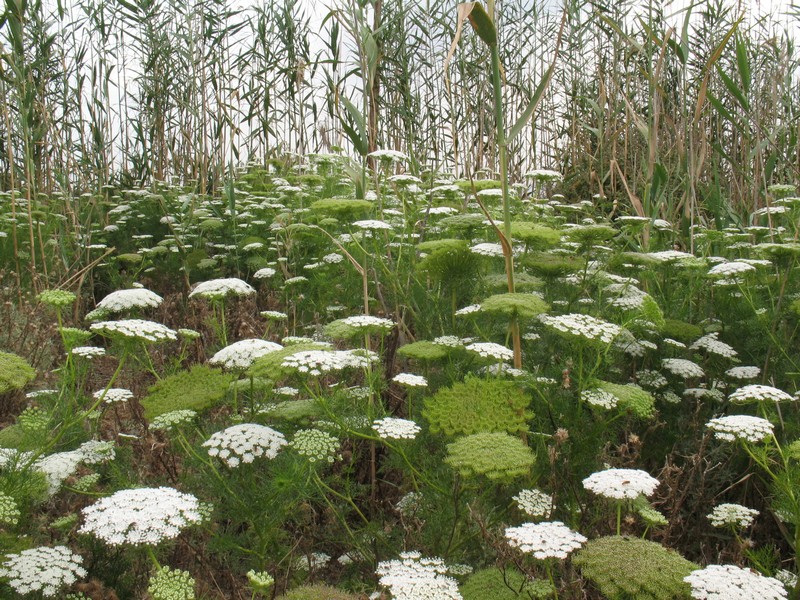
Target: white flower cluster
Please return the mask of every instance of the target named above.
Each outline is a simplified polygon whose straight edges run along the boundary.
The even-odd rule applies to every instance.
[[[756,268],[752,265],[744,262],[734,261],[717,264],[707,272],[709,276],[718,277],[735,277],[750,272],[756,271]]]
[[[635,469],[616,469],[612,468],[594,473],[583,480],[584,488],[606,498],[622,500],[627,499],[635,499],[641,495],[651,496],[660,483],[656,478],[654,478],[644,471]]]
[[[759,376],[761,372],[760,368],[756,366],[737,366],[729,369],[725,372],[725,375],[733,379],[738,379],[742,380],[753,379]]]
[[[408,161],[409,159],[407,155],[399,151],[388,149],[380,149],[371,152],[366,156],[380,160],[385,160],[393,162],[399,162]]]
[[[773,424],[767,420],[759,417],[744,415],[731,415],[712,419],[707,423],[707,427],[715,432],[715,438],[733,442],[739,439],[755,443],[763,440],[773,434]]]
[[[558,558],[565,559],[573,551],[581,547],[587,538],[569,528],[560,521],[537,523],[526,523],[518,527],[505,528],[505,536],[510,546],[518,548],[524,552],[530,552],[538,559]]]
[[[559,316],[540,315],[540,319],[545,325],[564,333],[590,340],[595,340],[609,344],[622,333],[622,328],[615,324],[588,315],[577,313],[558,315]]]
[[[281,448],[287,444],[285,436],[269,427],[251,423],[245,423],[232,426],[212,434],[202,446],[209,448],[208,454],[219,458],[231,468],[235,468],[243,463],[248,464],[253,462],[255,458],[262,457],[273,459]]]
[[[464,316],[475,313],[481,311],[481,304],[472,304],[457,310],[453,313],[457,316]],[[444,337],[449,337],[448,335]]]
[[[476,353],[482,357],[496,360],[507,361],[513,359],[513,350],[509,349],[502,345],[491,342],[475,342],[466,346],[466,350]]]
[[[361,229],[373,231],[382,230],[393,230],[393,226],[385,221],[372,219],[368,219],[366,220],[361,220],[353,222],[352,225]]]
[[[132,391],[124,388],[111,388],[107,389],[101,389],[93,393],[93,399],[98,400],[103,399],[106,404],[123,403],[133,399],[134,395]]]
[[[0,569],[0,577],[9,579],[8,584],[20,595],[39,592],[45,597],[55,597],[62,587],[69,586],[87,575],[87,571],[82,567],[82,558],[64,546],[46,547],[42,546],[25,550],[15,554],[7,554],[3,565]]]
[[[292,441],[289,445],[302,456],[306,457],[311,463],[322,462],[326,462],[333,463],[340,446],[339,440],[334,436],[318,429],[302,429],[297,431]]]
[[[180,569],[172,569],[168,566],[164,566],[156,571],[156,572],[150,579],[148,583],[148,592],[153,600],[195,600],[196,597],[194,591],[195,581],[188,572]]]
[[[196,297],[200,297],[215,300],[221,299],[229,295],[243,296],[255,294],[256,290],[243,280],[236,278],[220,278],[206,281],[197,284],[189,295],[189,298]]]
[[[379,583],[390,591],[394,600],[462,600],[456,580],[445,575],[448,570],[442,559],[437,557],[428,558],[424,557],[418,552],[402,552],[399,560],[384,561],[379,563],[375,573],[380,576]]]
[[[6,524],[15,525],[18,521],[21,513],[14,499],[10,496],[0,491],[0,524]]]
[[[518,494],[513,497],[519,509],[530,516],[534,517],[549,518],[552,511],[553,500],[551,496],[537,489],[523,489]]]
[[[744,569],[731,565],[710,565],[704,569],[694,571],[683,579],[691,585],[691,597],[700,600],[779,600],[788,598],[787,593],[782,583],[776,579],[763,576],[749,569]]]
[[[349,368],[362,368],[368,366],[377,360],[377,355],[373,352],[348,350],[344,351],[328,350],[311,350],[298,352],[287,357],[281,363],[282,367],[293,369],[301,373],[317,376]]]
[[[155,545],[164,540],[176,538],[183,527],[201,522],[202,518],[198,500],[192,495],[167,487],[120,490],[83,509],[84,523],[78,532],[83,533],[91,533],[111,545],[137,544]]]
[[[382,439],[414,439],[421,429],[414,421],[405,419],[389,417],[373,421],[372,427]]]
[[[687,359],[675,358],[666,358],[662,360],[662,367],[671,373],[684,379],[704,377],[704,370],[697,364]]]
[[[598,388],[598,389],[585,390],[580,393],[581,400],[593,406],[605,409],[610,409],[615,408],[618,402],[618,398],[612,394],[604,390]]]
[[[410,515],[417,511],[422,505],[423,499],[423,495],[418,492],[412,491],[405,494],[395,505],[396,510],[403,515]]]
[[[440,345],[452,348],[460,348],[464,346],[464,342],[458,336],[450,335],[436,337],[433,341],[434,344]],[[480,311],[480,305],[470,305],[473,306],[477,306]],[[455,313],[458,314],[459,310]]]
[[[725,503],[716,506],[707,516],[714,527],[724,527],[731,526],[739,528],[745,528],[749,527],[760,513],[758,510],[753,509],[734,503]]]
[[[793,401],[794,397],[780,389],[770,386],[755,384],[740,387],[728,396],[729,401],[735,404],[742,404],[754,402],[776,402]]]
[[[117,290],[104,297],[97,305],[95,310],[102,312],[113,314],[135,309],[156,308],[163,302],[163,298],[154,292],[144,288],[133,288],[129,289]]]
[[[554,170],[544,169],[535,169],[525,173],[524,176],[532,178],[536,180],[545,181],[559,181],[563,180],[563,175],[559,172]]]
[[[703,350],[711,354],[714,354],[726,358],[735,358],[738,353],[734,348],[718,339],[719,332],[713,332],[703,336],[694,342],[689,348],[693,350]]]
[[[374,329],[378,328],[386,332],[390,331],[395,326],[394,322],[388,319],[366,315],[360,315],[358,316],[347,317],[341,320],[347,326],[355,328]]]
[[[229,345],[216,352],[209,360],[209,364],[221,366],[228,369],[239,370],[243,370],[249,368],[256,359],[283,348],[280,344],[260,339],[244,339]]]
[[[175,331],[159,323],[140,319],[125,319],[127,320],[107,321],[102,321],[91,325],[90,330],[96,333],[110,337],[115,337],[119,336],[124,338],[155,343],[169,341],[173,341],[177,339],[177,335]]]
[[[150,424],[150,429],[170,431],[176,427],[189,423],[197,417],[197,412],[189,409],[180,409],[161,414],[153,418]]]
[[[261,316],[269,320],[279,321],[284,320],[288,318],[287,314],[283,312],[270,310],[265,311],[259,312]]]
[[[75,356],[79,356],[83,358],[92,358],[104,356],[106,352],[104,348],[92,346],[80,346],[72,349],[71,354]]]
[[[644,369],[636,373],[636,377],[639,385],[645,388],[657,390],[667,386],[669,381],[658,371]]]
[[[664,250],[666,251],[652,252],[644,255],[663,263],[670,263],[695,258],[693,254],[675,250]]]
[[[273,277],[276,273],[276,269],[269,267],[265,267],[260,269],[253,273],[252,277],[255,279],[267,279]]]
[[[413,388],[418,387],[427,387],[428,384],[426,378],[422,376],[408,373],[400,373],[392,378],[393,382]]]
[[[504,255],[502,245],[498,243],[483,242],[473,245],[470,249],[471,252],[482,256],[493,257],[503,257]]]

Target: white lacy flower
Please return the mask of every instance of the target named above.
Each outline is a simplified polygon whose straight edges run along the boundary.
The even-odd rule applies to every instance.
[[[739,528],[745,528],[751,526],[756,516],[760,514],[758,510],[753,509],[734,503],[725,503],[716,506],[709,515],[707,515],[714,527],[722,527],[733,526]]]
[[[493,257],[503,257],[504,255],[502,245],[498,243],[483,242],[473,245],[470,249],[471,252],[482,256]]]
[[[712,419],[707,423],[707,427],[715,432],[715,438],[727,441],[735,441],[739,439],[751,442],[759,442],[772,435],[773,431],[773,424],[767,420],[759,417],[744,415],[731,415]]]
[[[372,427],[382,439],[414,439],[421,429],[414,421],[398,418],[387,417],[373,422]]]
[[[447,570],[443,560],[437,557],[427,558],[423,557],[417,552],[404,552],[400,554],[400,559],[380,562],[375,573],[380,576],[379,583],[390,591],[394,600],[462,600],[456,580],[446,576]]]
[[[0,577],[9,579],[8,583],[19,595],[25,595],[39,591],[44,597],[55,597],[63,587],[70,586],[78,580],[86,577],[87,572],[82,566],[83,558],[64,546],[47,547],[43,546],[25,550],[14,554],[7,554],[0,571]]]
[[[513,359],[513,350],[509,349],[502,345],[490,342],[475,342],[466,346],[466,350],[476,353],[482,357],[492,359],[505,361]]]
[[[282,367],[294,369],[299,373],[317,376],[349,368],[360,368],[368,366],[379,358],[373,351],[361,351],[311,350],[309,351],[300,351],[285,358],[281,364]]]
[[[457,316],[463,316],[475,313],[481,310],[481,304],[473,304],[464,307],[460,309],[456,310],[454,314]]]
[[[236,468],[242,463],[252,463],[255,458],[262,457],[273,459],[281,448],[287,444],[286,439],[283,434],[266,426],[250,423],[246,423],[232,426],[212,434],[203,446],[209,448],[208,454],[219,458],[231,468]]]
[[[670,263],[687,259],[691,259],[695,258],[693,254],[674,250],[664,250],[666,251],[653,252],[644,254],[660,262],[666,263]]]
[[[422,180],[415,176],[408,174],[397,174],[389,177],[387,179],[389,182],[403,185],[418,184],[422,184]]]
[[[596,472],[583,480],[584,488],[604,497],[614,499],[635,499],[641,495],[649,496],[653,494],[660,482],[644,471],[635,469],[608,469],[603,471]]]
[[[519,509],[533,517],[549,518],[552,511],[553,500],[551,496],[537,489],[523,489],[517,495],[513,497]]]
[[[422,376],[408,373],[400,373],[392,378],[393,382],[410,387],[427,387],[428,384],[426,378]]]
[[[352,225],[361,229],[373,231],[382,230],[393,230],[393,226],[385,221],[372,219],[368,219],[366,220],[361,220],[353,222]]]
[[[180,409],[178,410],[170,411],[154,417],[150,424],[150,429],[170,431],[174,428],[192,422],[197,416],[197,412],[190,409]]]
[[[263,268],[259,269],[251,276],[255,279],[267,279],[272,277],[276,274],[276,270],[272,268],[268,267]]]
[[[156,308],[163,302],[163,298],[157,294],[145,288],[133,288],[129,289],[117,290],[104,297],[97,305],[94,310],[113,314],[135,309],[152,308]]]
[[[669,381],[658,371],[650,370],[641,370],[636,373],[636,377],[639,384],[643,387],[657,390],[667,386]]]
[[[407,155],[399,151],[388,149],[381,149],[370,152],[367,156],[373,158],[395,162],[409,161],[409,159]]]
[[[704,569],[694,571],[683,580],[691,585],[691,594],[693,598],[700,600],[779,600],[787,598],[787,593],[782,583],[774,578],[763,576],[749,569],[744,569],[731,565],[710,565]]]
[[[134,395],[132,391],[124,388],[111,388],[98,390],[93,394],[93,399],[98,400],[103,399],[106,404],[123,403],[133,399]]]
[[[618,398],[605,390],[599,389],[585,390],[580,393],[581,400],[593,406],[606,409],[615,408],[618,402]]]
[[[545,325],[563,333],[591,340],[598,340],[604,343],[609,344],[622,333],[622,328],[618,325],[587,315],[574,313],[556,316],[540,315],[540,319]]]
[[[756,384],[740,387],[728,396],[731,403],[738,404],[742,404],[754,402],[778,402],[793,401],[795,398],[789,394],[777,388],[769,386]]]
[[[85,358],[91,358],[103,356],[106,354],[106,350],[104,348],[91,346],[80,346],[72,349],[71,352],[73,355],[78,356]]]
[[[579,548],[588,539],[582,535],[572,530],[559,521],[534,524],[535,523],[526,523],[519,527],[505,528],[505,536],[510,546],[518,548],[524,552],[530,552],[538,559],[556,558],[565,559],[573,551]]]
[[[745,273],[756,271],[756,267],[747,263],[736,261],[732,261],[719,264],[710,269],[708,273],[711,276],[728,277],[741,275]]]
[[[334,436],[318,429],[302,429],[297,431],[290,445],[293,449],[312,463],[321,462],[326,462],[333,463],[340,446],[339,440]]]
[[[121,490],[83,509],[84,523],[79,532],[92,534],[113,546],[128,544],[136,545],[140,544],[155,545],[166,539],[175,539],[179,534],[181,529],[189,525],[199,523],[202,519],[197,498],[168,487]]]
[[[725,372],[725,375],[731,378],[744,380],[749,379],[753,379],[759,376],[761,372],[760,368],[756,366],[735,366]]]
[[[229,295],[243,296],[255,294],[256,290],[243,280],[236,278],[222,278],[205,281],[197,284],[189,295],[189,298],[196,297],[201,297],[213,300],[221,299]]]
[[[727,358],[733,358],[737,356],[737,352],[734,348],[718,339],[719,333],[717,332],[712,332],[696,340],[689,348],[693,350],[705,350],[706,352]]]
[[[542,181],[559,181],[563,180],[563,175],[559,172],[554,170],[544,169],[535,169],[525,173],[524,176],[527,177]]]
[[[698,365],[690,360],[677,358],[667,358],[662,360],[662,367],[673,374],[684,378],[684,379],[704,377],[704,370]]]
[[[256,359],[283,348],[280,344],[260,339],[245,339],[226,346],[213,355],[209,361],[210,364],[225,367],[223,368],[242,370],[250,367]]]
[[[158,342],[173,341],[177,339],[177,335],[175,331],[159,323],[140,319],[126,319],[128,320],[108,321],[104,321],[92,324],[89,329],[96,333],[109,337],[114,337],[119,336],[124,338],[156,343]]]
[[[391,330],[394,327],[395,323],[388,319],[366,315],[361,315],[357,316],[353,316],[342,319],[342,322],[346,325],[357,329],[362,328],[369,329],[373,329],[377,328],[387,332]]]
[[[433,341],[434,344],[440,345],[453,348],[460,348],[464,346],[464,343],[461,338],[451,335],[442,336],[436,337]],[[480,307],[480,305],[471,305],[476,306]]]

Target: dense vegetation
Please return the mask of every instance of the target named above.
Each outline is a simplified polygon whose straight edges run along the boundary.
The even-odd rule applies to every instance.
[[[529,598],[798,598],[800,527],[800,340],[800,280],[798,64],[792,32],[798,17],[742,14],[723,2],[707,1],[671,14],[669,5],[513,2],[459,5],[378,0],[343,3],[324,17],[291,0],[238,10],[216,1],[47,4],[8,0],[0,24],[0,187],[0,554],[0,596],[34,598],[498,599]]]

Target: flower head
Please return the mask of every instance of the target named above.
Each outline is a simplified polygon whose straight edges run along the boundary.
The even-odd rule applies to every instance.
[[[519,509],[530,516],[535,517],[549,518],[552,511],[553,497],[537,489],[523,489],[517,495],[513,497]]]
[[[758,510],[752,509],[738,504],[730,503],[725,503],[716,506],[707,517],[708,517],[714,527],[721,527],[732,526],[738,528],[745,528],[752,525],[754,518],[760,514]]]
[[[195,297],[200,297],[212,300],[218,300],[230,295],[243,296],[255,294],[256,290],[244,281],[237,278],[222,278],[205,281],[197,284],[189,295],[190,298]]]
[[[731,565],[710,565],[704,569],[696,570],[683,579],[691,585],[691,594],[693,598],[700,600],[750,600],[754,599],[765,600],[779,600],[787,598],[787,593],[782,583],[774,578],[763,576],[749,569],[744,569]]]
[[[155,545],[164,540],[176,538],[184,527],[202,521],[197,498],[168,487],[121,490],[90,505],[82,510],[85,522],[79,531],[83,533],[91,533],[112,546],[127,544],[138,545]]]
[[[209,361],[210,364],[224,367],[229,369],[242,370],[249,368],[256,359],[275,351],[282,349],[284,347],[279,344],[261,339],[245,339],[226,346],[213,355]]]
[[[91,325],[89,330],[111,338],[118,338],[156,343],[176,340],[177,336],[176,332],[162,324],[146,320],[138,319],[126,319],[128,320],[106,321],[102,321]]]
[[[414,439],[421,429],[414,421],[399,418],[385,417],[385,418],[374,421],[372,427],[382,439]]]
[[[526,523],[519,527],[505,528],[505,537],[510,545],[523,551],[531,553],[538,559],[556,558],[565,559],[573,551],[581,547],[588,539],[584,536],[572,530],[559,521],[554,522],[532,523]]]
[[[743,440],[755,443],[763,440],[772,435],[773,429],[772,423],[767,420],[760,417],[745,415],[729,415],[710,420],[706,425],[709,429],[715,432],[715,438],[727,441]]]
[[[596,472],[583,480],[583,484],[586,489],[604,497],[614,499],[634,499],[641,495],[649,496],[653,494],[660,482],[644,471],[635,469],[609,469],[602,471]]]
[[[231,468],[235,468],[244,463],[252,463],[256,458],[263,457],[270,459],[275,458],[279,450],[287,443],[283,434],[269,427],[252,423],[245,423],[226,428],[213,434],[202,446],[209,448],[208,454],[219,458]]]
[[[405,552],[400,554],[400,559],[380,562],[375,573],[380,576],[379,584],[390,589],[392,597],[398,600],[462,600],[456,580],[445,575],[448,570],[442,559],[437,557],[429,558],[424,558],[417,552]]]
[[[25,550],[15,554],[7,554],[0,571],[0,577],[7,578],[10,586],[21,595],[37,592],[41,592],[44,597],[55,597],[62,587],[70,586],[79,579],[86,577],[87,572],[82,566],[82,558],[64,546],[46,547],[42,546]]]

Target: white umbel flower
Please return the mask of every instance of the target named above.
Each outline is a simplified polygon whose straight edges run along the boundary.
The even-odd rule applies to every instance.
[[[388,231],[393,230],[393,226],[385,221],[372,219],[365,220],[361,220],[353,222],[352,225],[358,228],[371,231],[384,230]]]
[[[90,330],[110,338],[119,337],[134,340],[156,343],[176,340],[177,336],[176,332],[162,324],[151,321],[139,319],[125,319],[127,320],[107,321],[103,321],[90,325]]]
[[[18,594],[23,595],[39,592],[45,597],[55,597],[63,587],[69,586],[86,576],[87,572],[82,566],[83,559],[65,546],[46,547],[42,546],[25,550],[19,553],[6,555],[6,559],[0,569],[0,577],[9,579],[8,583]]]
[[[256,359],[283,348],[280,344],[260,339],[244,339],[229,345],[220,350],[209,359],[209,364],[221,366],[228,369],[242,370],[250,367]]]
[[[71,354],[75,356],[79,356],[83,358],[92,358],[104,356],[106,355],[106,351],[104,348],[92,346],[80,346],[72,349]]]
[[[264,267],[260,269],[253,273],[253,278],[259,280],[264,279],[268,279],[272,277],[276,274],[276,269],[269,267]]]
[[[507,361],[513,359],[513,350],[499,344],[490,342],[475,342],[466,346],[466,350],[475,353],[484,358],[503,361]]]
[[[137,545],[155,545],[164,540],[177,538],[182,528],[201,522],[200,502],[192,495],[167,487],[121,490],[83,509],[84,523],[78,532],[93,534],[110,545],[115,546],[126,544]]]
[[[787,592],[781,582],[773,578],[763,576],[751,570],[741,568],[731,565],[710,565],[704,569],[694,571],[683,580],[691,585],[691,594],[693,598],[700,600],[779,600],[788,598]]]
[[[104,297],[97,305],[95,310],[113,314],[137,309],[156,308],[163,302],[163,298],[154,292],[144,288],[134,288],[130,289],[117,290]]]
[[[745,415],[731,415],[712,419],[707,423],[707,427],[713,431],[716,438],[732,442],[738,440],[743,440],[755,443],[763,440],[772,435],[773,431],[773,424],[767,420],[760,417]]]
[[[370,351],[359,351],[312,350],[298,352],[287,357],[281,363],[282,367],[293,369],[299,373],[316,376],[350,368],[360,368],[368,366],[377,360],[377,355]]]
[[[633,500],[642,495],[650,497],[661,482],[644,471],[635,469],[608,469],[603,471],[596,472],[583,480],[584,488],[606,498],[622,500],[627,499]]]
[[[124,388],[111,388],[107,389],[101,389],[93,393],[93,399],[98,400],[103,399],[104,403],[108,404],[129,402],[128,401],[134,398],[133,392]]]
[[[414,439],[421,429],[414,421],[399,418],[387,417],[386,418],[375,420],[372,425],[372,427],[382,439]]]
[[[359,315],[344,318],[342,321],[347,326],[358,329],[379,329],[385,332],[389,331],[395,326],[394,322],[388,319],[367,315]]]
[[[738,276],[747,273],[756,271],[756,267],[747,263],[736,261],[732,261],[716,265],[708,271],[708,275],[714,277],[725,277]]]
[[[519,527],[505,528],[505,537],[510,545],[527,553],[532,553],[535,558],[540,559],[556,558],[565,559],[573,551],[581,547],[587,538],[565,526],[562,522],[526,523]]]
[[[703,336],[694,342],[689,348],[693,350],[704,350],[710,354],[714,354],[726,358],[735,358],[737,354],[736,350],[726,343],[719,340],[719,332],[713,332]]]
[[[503,257],[504,255],[502,246],[498,243],[483,242],[473,245],[470,249],[471,252],[482,256],[493,257]]]
[[[523,489],[517,495],[513,497],[519,509],[530,516],[538,518],[549,518],[552,511],[553,500],[551,496],[537,489]]]
[[[725,503],[716,506],[707,516],[714,527],[725,527],[732,526],[738,528],[746,528],[752,525],[755,518],[760,514],[758,510],[753,509],[734,503]]]
[[[770,386],[755,384],[740,387],[728,396],[729,401],[735,404],[742,404],[760,402],[783,402],[796,400],[794,397],[780,389]]]
[[[423,388],[428,386],[426,378],[419,375],[407,373],[400,373],[392,378],[392,382],[412,388]]]
[[[400,559],[380,562],[375,573],[380,576],[379,583],[390,591],[394,600],[462,600],[459,590],[456,579],[446,576],[448,570],[442,559],[437,557],[427,558],[423,557],[417,552],[405,552],[400,554]]]
[[[555,316],[545,315],[540,315],[540,319],[545,325],[568,335],[609,344],[622,333],[622,328],[615,324],[584,314],[575,313]]]
[[[244,296],[255,294],[256,290],[243,280],[236,278],[220,278],[202,282],[197,284],[189,295],[189,298],[200,297],[215,300],[221,299],[229,295]]]
[[[674,358],[666,358],[662,360],[662,367],[666,370],[675,375],[686,379],[703,377],[704,373],[703,368],[691,361],[686,359]]]
[[[615,408],[618,402],[618,398],[612,394],[604,390],[598,388],[598,389],[585,390],[580,393],[581,400],[593,406],[605,409],[610,409]]]
[[[235,468],[244,463],[251,463],[257,458],[262,457],[273,459],[281,448],[287,444],[285,436],[269,427],[251,423],[246,423],[232,426],[213,434],[202,445],[208,449],[208,454],[219,458],[231,468]]]
[[[761,369],[756,366],[738,366],[728,369],[725,373],[725,375],[733,379],[745,380],[750,379],[754,379],[760,375]]]

